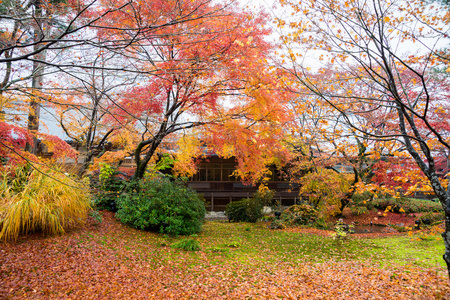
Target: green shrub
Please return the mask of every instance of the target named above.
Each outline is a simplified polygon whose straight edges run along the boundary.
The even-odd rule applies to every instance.
[[[372,201],[374,195],[371,191],[366,191],[362,193],[356,193],[352,196],[352,200],[348,205],[353,215],[360,215],[368,213],[370,209],[371,210],[374,209],[374,205]]]
[[[178,249],[186,251],[200,251],[201,249],[200,245],[198,241],[190,238],[185,238],[187,239],[182,239],[172,244],[171,247],[175,249]]]
[[[318,211],[311,206],[306,204],[301,204],[299,205],[293,205],[288,208],[284,210],[280,217],[283,223],[287,226],[299,225],[314,224],[318,216]]]
[[[226,246],[230,248],[237,248],[241,247],[241,243],[238,241],[234,241],[227,243],[227,245]]]
[[[97,193],[95,195],[93,203],[96,209],[101,210],[108,210],[113,212],[117,212],[117,200],[122,192],[126,185],[126,181],[116,176],[120,173],[115,168],[107,164],[101,164],[101,167],[99,177],[99,184]]]
[[[365,206],[351,206],[349,207],[352,213],[353,214],[358,216],[364,214],[368,213],[369,211],[367,207]]]
[[[26,234],[30,232],[38,231],[47,234],[62,234],[69,228],[83,224],[86,220],[88,211],[90,208],[90,195],[88,191],[88,182],[85,180],[77,181],[61,172],[52,170],[47,170],[44,174],[36,170],[26,169],[17,169],[15,175],[7,174],[3,174],[0,182],[0,240],[7,240],[11,239],[16,240],[20,234]]]
[[[206,212],[205,206],[195,191],[186,187],[182,181],[171,182],[168,178],[154,178],[149,180],[133,181],[127,183],[125,190],[117,199],[118,209],[116,216],[120,221],[137,229],[157,231],[173,235],[188,235],[199,232],[203,223]]]
[[[315,228],[320,229],[327,230],[331,228],[332,226],[329,225],[326,220],[322,217],[318,217],[315,221],[313,225]]]
[[[445,215],[442,213],[437,213],[427,212],[419,217],[420,224],[431,225],[437,222],[442,221],[445,219]]]
[[[344,240],[347,238],[348,234],[353,232],[353,230],[351,228],[355,227],[352,225],[348,225],[344,223],[342,219],[339,219],[336,223],[334,227],[334,232],[331,236],[334,238],[332,239],[340,240]]]
[[[238,201],[232,202],[226,205],[225,214],[228,218],[230,222],[243,222],[247,221],[247,208],[248,204],[246,200],[240,200],[242,201]]]
[[[409,198],[402,197],[398,198],[382,198],[384,199],[377,198],[372,200],[374,207],[383,210],[390,206],[394,212],[416,213],[425,212],[442,212],[443,210],[442,206],[439,202],[435,202],[428,200],[424,200]]]
[[[273,221],[274,217],[275,216],[270,215],[266,215],[262,217],[262,220],[266,222],[268,222]]]
[[[279,219],[274,219],[269,226],[270,229],[285,229],[286,227],[284,223]]]
[[[262,210],[264,205],[259,198],[252,198],[248,199],[242,199],[241,201],[237,201],[229,203],[226,207],[225,213],[228,218],[230,222],[253,222],[253,223],[257,221],[263,217]]]
[[[226,207],[225,213],[228,218],[230,222],[255,222],[263,218],[263,213],[262,213],[264,206],[269,206],[273,207],[278,205],[277,201],[273,199],[275,192],[265,188],[259,190],[249,199],[242,199],[242,200],[229,203]]]
[[[257,191],[252,197],[255,201],[259,202],[264,206],[274,207],[279,205],[278,201],[275,198],[274,200],[275,191],[274,191],[267,189],[261,189]]]

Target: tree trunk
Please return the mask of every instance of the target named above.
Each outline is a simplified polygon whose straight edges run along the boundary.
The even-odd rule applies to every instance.
[[[444,261],[446,262],[448,274],[450,279],[450,184],[447,188],[446,192],[440,183],[437,176],[432,176],[434,177],[429,178],[434,191],[439,200],[443,207],[445,212],[445,226],[444,231],[442,234],[445,246],[445,252],[443,256]]]
[[[32,98],[29,106],[28,123],[28,130],[32,133],[33,137],[33,145],[27,144],[26,150],[36,155],[37,151],[38,141],[37,134],[39,130],[40,110],[40,103],[34,98]],[[40,1],[35,1],[35,15],[34,15],[36,24],[34,30],[34,40],[36,43],[34,47],[35,52],[40,49],[39,41],[43,38],[42,19],[42,10]],[[44,66],[41,62],[35,61],[33,63],[32,89],[33,93],[42,87],[43,82],[43,78]],[[45,51],[40,51],[34,58],[40,61],[44,61],[46,56]]]
[[[442,234],[443,239],[445,244],[445,252],[443,256],[444,261],[446,262],[448,273],[449,279],[450,277],[450,211],[446,209],[445,214],[445,230]],[[449,201],[449,199],[446,200]]]
[[[148,164],[150,160],[153,156],[162,140],[156,138],[154,140],[141,142],[138,146],[135,152],[136,171],[134,175],[135,179],[142,179],[145,173]],[[141,161],[141,154],[144,147],[150,144],[150,148],[145,155],[145,156]]]
[[[138,145],[135,151],[135,156],[136,170],[134,175],[135,179],[142,179],[145,173],[145,171],[150,160],[163,140],[170,132],[167,131],[167,116],[166,119],[161,125],[157,134],[151,139],[141,141]],[[143,159],[141,160],[142,153],[147,146],[149,147]]]
[[[94,137],[89,136],[88,134],[89,139],[87,143],[86,150],[86,156],[83,161],[82,165],[78,171],[78,176],[82,177],[91,164],[93,159],[95,155],[95,151],[94,153],[95,148],[100,149],[105,147],[106,142],[108,138],[112,133],[115,129],[110,129],[104,136],[102,139],[94,149],[94,144]],[[99,154],[97,154],[96,158],[99,158],[104,154],[105,150],[104,150]]]
[[[447,265],[448,274],[450,279],[450,186],[447,186],[447,191],[442,185],[436,172],[435,163],[434,159],[428,146],[421,136],[412,117],[408,115],[403,107],[399,106],[397,109],[399,117],[399,127],[403,135],[405,145],[407,150],[429,181],[445,212],[445,227],[444,232],[442,235],[445,245],[445,251],[443,258]],[[418,143],[421,150],[426,159],[426,161],[422,158],[413,146],[410,138],[406,129],[405,120],[408,122],[414,135],[416,142]]]

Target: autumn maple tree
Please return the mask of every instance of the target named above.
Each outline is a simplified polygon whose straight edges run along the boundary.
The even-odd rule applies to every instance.
[[[220,126],[222,134],[235,123],[243,128],[243,122],[236,120],[246,115],[248,124],[276,117],[274,103],[267,89],[262,89],[269,77],[275,79],[274,75],[269,72],[267,61],[272,46],[264,39],[270,31],[265,27],[266,14],[261,13],[255,15],[232,4],[214,4],[208,1],[192,2],[164,1],[164,5],[158,2],[136,4],[132,13],[118,12],[113,19],[104,19],[104,27],[111,26],[117,22],[128,24],[140,23],[158,25],[157,20],[165,21],[166,19],[181,20],[186,17],[186,12],[190,12],[191,21],[158,28],[130,40],[130,46],[122,54],[134,60],[137,70],[148,74],[141,77],[137,85],[121,93],[121,98],[108,109],[111,113],[110,124],[124,124],[129,136],[133,136],[137,141],[133,155],[137,166],[134,177],[141,178],[154,155],[164,141],[175,134],[188,134],[192,128],[208,126],[210,133],[213,126]],[[125,39],[130,37],[125,31],[107,32],[100,31],[99,35],[103,38]],[[252,116],[256,108],[261,110],[258,116]],[[206,141],[209,134],[203,133]]]
[[[109,13],[110,11],[94,14],[92,8],[96,1],[83,3],[79,1],[19,1],[11,0],[0,3],[0,10],[4,21],[1,36],[0,61],[3,73],[0,93],[4,103],[17,104],[7,108],[9,112],[17,110],[24,110],[23,106],[16,103],[28,103],[28,113],[27,128],[32,137],[33,143],[28,142],[26,147],[29,152],[37,154],[38,136],[40,121],[40,110],[46,98],[43,88],[45,84],[44,75],[55,72],[55,67],[60,68],[66,64],[55,59],[61,50],[84,44],[89,40],[79,33],[93,27],[94,23]],[[7,113],[3,103],[0,109]]]
[[[127,143],[118,142],[122,131],[120,122],[114,125],[105,121],[109,118],[114,118],[108,109],[113,106],[117,97],[116,95],[135,82],[137,75],[108,70],[110,64],[118,65],[117,54],[99,49],[92,49],[88,51],[77,51],[79,60],[91,64],[93,68],[73,70],[59,75],[59,79],[64,78],[64,80],[56,80],[48,81],[47,95],[49,95],[47,103],[53,109],[53,113],[63,131],[71,140],[76,148],[80,148],[84,155],[78,159],[80,166],[78,171],[80,175],[84,174],[92,164],[94,160],[99,158],[114,146],[118,144],[124,149]],[[115,139],[110,138],[115,131]],[[65,55],[73,54],[69,51]]]
[[[316,200],[311,202],[317,203],[321,202],[328,202],[325,195],[330,195],[334,213],[339,215],[349,203],[354,193],[358,191],[359,186],[370,181],[372,173],[372,165],[376,161],[373,156],[374,150],[368,150],[374,143],[366,136],[357,134],[346,124],[344,116],[329,106],[317,96],[304,94],[293,97],[290,101],[291,119],[287,126],[291,130],[286,133],[284,141],[295,158],[291,163],[290,173],[292,180],[297,182],[304,186],[302,196],[312,193],[306,191],[307,187],[312,187],[322,182],[328,182],[331,189],[323,190],[324,199],[317,201],[320,188],[316,188]],[[295,85],[291,85],[288,89],[295,94]],[[336,182],[336,188],[332,188],[331,182]],[[360,119],[361,122],[366,120]]]
[[[346,124],[360,136],[364,135],[380,143],[400,145],[396,147],[406,152],[420,169],[440,201],[446,213],[444,240],[446,247],[444,258],[450,270],[450,194],[446,181],[441,178],[436,168],[436,157],[440,149],[449,149],[449,133],[436,121],[440,112],[448,116],[448,90],[441,87],[448,86],[447,77],[438,75],[433,71],[438,67],[447,71],[449,65],[448,54],[441,46],[448,43],[448,9],[437,5],[427,5],[418,1],[368,2],[353,0],[340,3],[332,1],[280,1],[295,10],[294,20],[279,20],[279,25],[288,27],[283,40],[288,50],[284,60],[292,63],[285,68],[295,77],[294,82],[300,83],[301,89],[318,97],[343,116]],[[309,56],[310,51],[315,52],[320,59],[317,66],[306,65],[303,56]],[[311,74],[321,74],[330,67],[337,72],[318,81]],[[358,117],[375,113],[379,116],[370,123],[361,123]],[[416,47],[416,52],[408,51],[408,47]],[[303,46],[303,51],[297,47]]]

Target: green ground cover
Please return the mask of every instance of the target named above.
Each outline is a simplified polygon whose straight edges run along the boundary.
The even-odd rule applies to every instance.
[[[190,264],[201,263],[204,257],[227,264],[237,260],[244,264],[253,265],[261,263],[273,263],[282,262],[295,263],[307,261],[321,263],[330,260],[358,260],[362,261],[373,260],[383,266],[392,264],[407,265],[414,265],[426,267],[444,266],[444,262],[441,257],[444,250],[442,239],[439,235],[417,240],[414,236],[405,235],[365,237],[361,238],[356,235],[349,235],[347,240],[339,241],[327,236],[310,233],[307,229],[303,232],[274,230],[268,229],[265,223],[235,223],[208,221],[203,226],[202,232],[191,237],[200,244],[201,252],[183,252],[168,247],[186,238],[185,236],[175,237],[130,229],[118,236],[116,232],[107,232],[100,235],[93,233],[87,233],[80,237],[79,243],[83,243],[85,239],[95,241],[99,244],[120,252],[124,248],[139,251],[144,258],[146,249],[150,247],[154,249],[156,256],[149,259],[153,261],[166,261],[175,259],[182,253]]]

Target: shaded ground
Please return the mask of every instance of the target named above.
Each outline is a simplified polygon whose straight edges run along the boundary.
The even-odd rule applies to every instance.
[[[205,219],[208,221],[228,221],[228,219],[224,212],[222,211],[208,211],[206,214]]]
[[[420,213],[410,214],[402,214],[390,212],[385,213],[386,215],[385,217],[383,210],[372,210],[365,214],[357,216],[352,214],[349,209],[344,209],[343,218],[346,223],[354,222],[360,224],[370,224],[371,222],[374,224],[382,224],[386,225],[390,224],[407,226],[412,227],[414,226],[414,222],[418,219],[421,214]]]
[[[19,242],[0,245],[0,299],[273,299],[277,298],[288,299],[450,299],[450,289],[446,275],[442,268],[428,268],[413,266],[393,266],[381,268],[372,260],[329,259],[320,262],[299,251],[293,259],[288,253],[296,251],[285,244],[286,256],[264,244],[256,250],[253,244],[244,251],[233,253],[233,248],[216,247],[211,239],[228,238],[212,235],[213,226],[205,225],[205,232],[198,236],[204,250],[194,253],[175,250],[167,246],[171,239],[160,235],[133,230],[118,223],[111,214],[105,213],[103,222],[98,225],[91,224],[60,237],[47,237],[33,236]],[[259,228],[241,224],[235,225],[225,224],[222,226],[233,226],[242,231],[240,243],[245,244],[245,235],[261,234],[269,235],[272,231],[255,232]],[[292,241],[280,239],[291,233],[278,232],[269,243]]]

